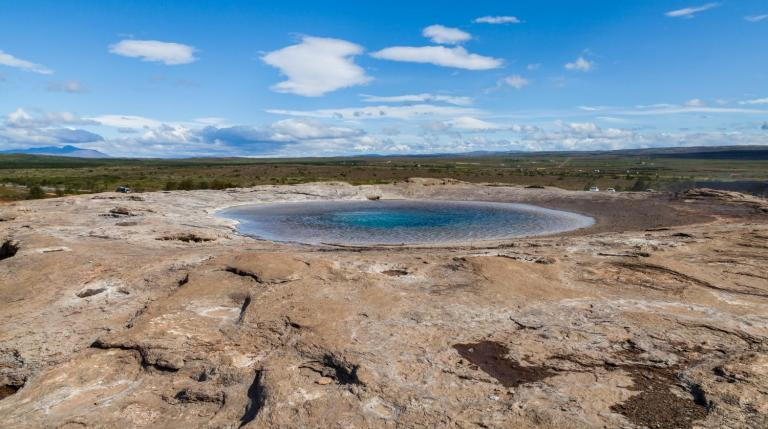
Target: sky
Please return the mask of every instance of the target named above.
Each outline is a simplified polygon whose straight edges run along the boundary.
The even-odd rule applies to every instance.
[[[226,1],[0,0],[0,150],[47,146],[73,145],[120,157],[250,156],[267,157],[445,153],[484,151],[601,150],[654,147],[768,144],[768,4],[765,0],[683,1],[672,0],[616,1],[393,1]]]

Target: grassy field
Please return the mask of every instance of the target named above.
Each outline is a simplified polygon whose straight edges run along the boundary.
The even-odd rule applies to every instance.
[[[554,186],[572,190],[582,190],[592,186],[603,188],[613,187],[620,191],[654,189],[673,190],[688,186],[693,180],[739,181],[768,180],[768,156],[714,156],[710,153],[697,157],[694,153],[686,155],[606,152],[600,153],[576,153],[499,154],[468,156],[382,157],[282,159],[256,159],[234,158],[158,160],[120,159],[85,159],[21,155],[0,155],[0,200],[23,199],[43,195],[47,196],[112,191],[119,185],[126,185],[137,191],[208,189],[219,189],[267,184],[292,184],[316,181],[343,181],[355,184],[385,183],[413,177],[451,178],[472,182],[491,182],[528,185]]]

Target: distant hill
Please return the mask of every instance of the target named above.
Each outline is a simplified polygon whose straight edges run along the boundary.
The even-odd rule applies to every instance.
[[[54,146],[19,149],[15,149],[0,151],[0,154],[19,154],[42,155],[69,157],[84,158],[109,158],[109,156],[97,150],[85,149],[69,145],[60,147]]]

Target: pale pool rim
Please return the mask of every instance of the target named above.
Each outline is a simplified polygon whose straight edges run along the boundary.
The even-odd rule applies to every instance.
[[[595,218],[587,215],[571,211],[548,208],[529,203],[479,200],[466,200],[462,201],[422,198],[418,199],[400,198],[391,198],[372,200],[365,198],[290,200],[241,202],[212,210],[211,214],[230,223],[234,232],[238,235],[260,241],[280,244],[318,247],[367,248],[437,248],[489,246],[507,243],[514,240],[550,237],[585,229],[594,226],[597,222]],[[281,240],[259,236],[255,234],[241,231],[240,226],[242,222],[234,217],[229,217],[224,214],[229,211],[255,206],[261,207],[273,205],[282,205],[332,203],[369,203],[374,204],[387,201],[406,202],[420,202],[462,204],[499,205],[543,213],[548,213],[581,221],[579,225],[550,230],[542,233],[527,234],[496,238],[470,239],[466,240],[395,243],[315,242],[306,242],[294,240]]]

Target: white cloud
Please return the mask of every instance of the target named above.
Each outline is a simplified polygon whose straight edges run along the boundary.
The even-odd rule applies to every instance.
[[[426,46],[422,47],[394,47],[386,48],[371,54],[374,58],[405,62],[426,63],[446,67],[450,67],[471,70],[487,70],[501,67],[503,62],[499,59],[469,53],[462,47],[449,48],[442,46]]]
[[[333,139],[359,137],[365,134],[364,130],[344,127],[340,127],[330,126],[316,121],[305,119],[291,119],[278,120],[269,127],[273,132],[272,138],[278,140],[292,141],[299,140]]]
[[[744,105],[764,105],[768,104],[768,97],[765,98],[753,99],[739,102],[739,104]]]
[[[35,111],[33,115],[20,107],[4,117],[0,117],[0,147],[17,148],[23,148],[47,145],[74,144],[104,142],[103,137],[90,131],[73,127],[83,125],[94,125],[94,123],[69,112],[43,112]]]
[[[220,117],[201,117],[195,119],[194,122],[205,125],[211,125],[221,127],[232,126],[227,119]]]
[[[768,19],[768,14],[762,14],[764,15],[759,15],[745,16],[744,19],[749,22],[759,22]]]
[[[414,94],[394,96],[383,96],[363,95],[363,101],[367,102],[390,103],[413,103],[436,102],[442,102],[459,106],[466,106],[471,105],[473,101],[471,97],[461,96],[435,95],[437,94],[421,93],[423,94]]]
[[[427,104],[415,104],[417,105],[394,106],[389,106],[385,105],[355,108],[326,109],[302,111],[293,110],[273,109],[266,110],[268,113],[282,115],[303,117],[337,119],[352,120],[381,119],[398,119],[405,120],[417,118],[444,117],[453,117],[465,115],[473,115],[478,113],[477,109],[464,107],[438,106]]]
[[[47,67],[17,58],[1,50],[0,51],[0,65],[17,68],[26,71],[34,72],[35,73],[48,75],[54,72]]]
[[[566,70],[575,71],[588,72],[594,69],[594,63],[588,60],[583,57],[578,57],[574,62],[568,63],[564,66]]]
[[[583,123],[570,123],[567,125],[567,129],[572,132],[581,134],[588,133],[593,133],[601,130],[595,123],[589,122],[585,122]]]
[[[109,52],[114,54],[132,58],[141,58],[142,61],[163,63],[167,65],[176,65],[192,63],[198,59],[193,54],[197,51],[194,47],[182,44],[170,42],[164,42],[152,40],[135,40],[127,39],[109,46]]]
[[[74,80],[71,80],[63,82],[52,82],[47,86],[48,91],[55,92],[80,93],[86,92],[85,88],[80,81]]]
[[[363,53],[363,48],[353,43],[339,39],[312,37],[304,37],[300,43],[267,54],[261,58],[266,63],[279,69],[288,79],[273,86],[272,89],[276,91],[312,97],[321,96],[329,92],[348,87],[364,84],[372,80],[361,67],[354,63],[354,57]]]
[[[539,63],[531,63],[533,64],[528,64],[526,68],[530,71],[538,70],[541,66],[541,64]]]
[[[468,116],[461,116],[448,121],[448,125],[454,128],[472,131],[484,131],[499,130],[504,128],[503,126]]]
[[[519,90],[526,86],[530,85],[530,81],[519,75],[512,75],[499,80],[499,84],[503,85],[507,85],[514,88]]]
[[[703,107],[705,104],[703,100],[696,98],[695,98],[685,102],[685,106],[688,107]]]
[[[518,24],[523,22],[515,16],[484,16],[477,18],[472,22],[476,23],[497,24]]]
[[[161,126],[164,122],[139,116],[129,115],[102,115],[88,118],[102,125],[116,128],[127,129],[133,129],[156,128]]]
[[[445,27],[444,25],[431,25],[423,29],[423,36],[431,39],[434,43],[443,44],[459,44],[469,40],[473,37],[468,33],[457,28]]]
[[[664,13],[668,17],[679,17],[689,19],[694,17],[697,13],[709,10],[721,5],[718,3],[709,3],[699,6],[683,8],[683,9],[674,10]]]
[[[696,113],[717,114],[766,114],[767,110],[739,108],[713,107],[698,107],[669,105],[663,104],[652,106],[641,106],[636,110],[628,110],[612,112],[612,114],[621,115],[648,116],[667,115]]]
[[[73,113],[67,112],[45,112],[43,113],[37,112],[34,116],[22,108],[18,108],[17,110],[11,113],[6,116],[6,126],[14,128],[41,128],[55,126],[86,125],[92,125],[96,123],[88,118],[82,118]]]

